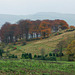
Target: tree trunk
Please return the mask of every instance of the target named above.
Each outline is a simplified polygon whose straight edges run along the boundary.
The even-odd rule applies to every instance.
[[[26,42],[28,39],[28,33],[26,33]]]
[[[15,42],[17,42],[17,35],[15,38]]]
[[[33,39],[33,32],[31,35],[31,39]]]
[[[38,40],[38,33],[36,35]]]
[[[61,45],[60,54],[60,61],[62,61],[62,47]]]

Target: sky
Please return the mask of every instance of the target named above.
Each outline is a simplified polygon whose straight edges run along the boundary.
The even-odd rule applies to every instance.
[[[0,14],[8,14],[19,15],[23,15],[34,14],[40,12],[53,12],[64,13],[68,13],[75,14],[75,0],[0,0]]]

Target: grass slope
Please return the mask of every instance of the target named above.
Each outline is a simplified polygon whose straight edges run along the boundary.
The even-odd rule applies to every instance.
[[[23,46],[20,44],[16,45],[12,45],[12,47],[17,47],[17,49],[15,50],[11,49],[13,48],[9,49],[9,53],[12,54],[18,55],[18,57],[20,57],[22,53],[26,52],[27,53],[32,53],[33,56],[35,54],[40,55],[40,51],[42,47],[43,48],[45,49],[45,54],[47,54],[56,48],[56,46],[59,42],[60,41],[64,39],[67,39],[69,37],[74,37],[75,31],[70,32],[66,32],[62,31],[63,34],[55,36],[52,34],[51,35],[49,38],[35,41],[28,42],[27,45]],[[7,50],[7,48],[4,49]]]

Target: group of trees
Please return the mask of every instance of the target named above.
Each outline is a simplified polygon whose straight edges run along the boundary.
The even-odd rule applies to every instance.
[[[75,26],[72,26],[71,24],[70,29],[75,29]]]
[[[36,34],[36,38],[40,37],[39,36],[39,33],[42,38],[49,37],[50,32],[51,34],[52,29],[57,30],[55,29],[61,28],[63,30],[68,28],[69,27],[67,23],[63,20],[41,20],[43,21],[39,20],[34,21],[28,20],[22,20],[18,21],[16,24],[12,24],[8,22],[7,22],[1,27],[0,31],[0,35],[1,41],[7,43],[17,41],[19,39],[25,38],[27,41],[28,39],[29,34],[33,40],[34,36],[33,38],[34,32]]]

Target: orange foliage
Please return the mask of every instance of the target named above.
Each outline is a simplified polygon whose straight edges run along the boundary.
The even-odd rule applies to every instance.
[[[75,26],[70,26],[71,29],[75,29]]]

